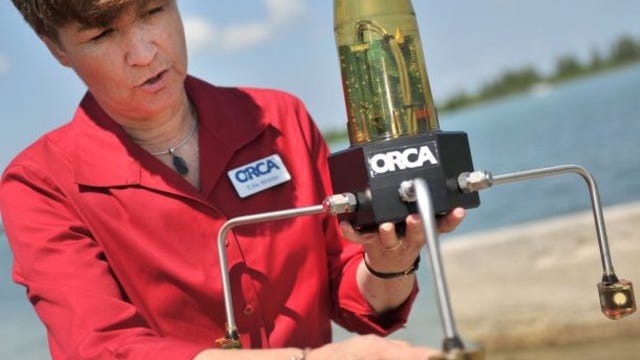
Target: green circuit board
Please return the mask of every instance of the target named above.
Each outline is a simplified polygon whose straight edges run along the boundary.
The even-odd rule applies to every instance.
[[[350,137],[358,142],[375,140],[422,132],[429,129],[430,120],[434,115],[434,111],[427,83],[425,74],[421,73],[420,59],[415,41],[411,36],[405,36],[400,43],[390,36],[380,39],[353,45],[339,47],[339,51],[343,83],[349,119]]]

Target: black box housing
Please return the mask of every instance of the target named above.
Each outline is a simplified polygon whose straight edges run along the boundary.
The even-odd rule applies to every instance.
[[[473,172],[473,167],[467,135],[463,132],[434,131],[392,139],[355,145],[333,154],[329,158],[329,164],[334,193],[350,192],[356,194],[358,201],[357,210],[352,213],[339,215],[340,220],[348,220],[357,229],[369,228],[385,222],[403,223],[407,215],[416,212],[416,203],[401,201],[398,191],[402,182],[420,177],[426,180],[429,186],[435,213],[439,215],[448,212],[456,207],[473,208],[480,205],[480,200],[477,192],[463,193],[458,187],[457,178],[463,172]],[[421,164],[417,161],[420,153],[429,155],[428,160]],[[381,169],[389,171],[376,172]]]

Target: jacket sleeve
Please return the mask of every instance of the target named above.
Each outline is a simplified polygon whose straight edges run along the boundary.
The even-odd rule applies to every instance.
[[[407,321],[413,303],[418,291],[417,283],[408,299],[398,309],[381,314],[377,314],[359,290],[356,279],[356,271],[363,257],[363,250],[361,245],[352,243],[342,238],[336,216],[327,216],[325,224],[325,233],[332,301],[334,305],[332,317],[335,322],[348,330],[362,334],[372,333],[385,336],[402,327]],[[316,159],[318,175],[325,196],[333,194],[328,163],[328,158],[330,154],[329,148],[304,107],[301,104],[298,116],[300,118],[312,159]]]
[[[14,255],[13,279],[26,288],[28,297],[47,330],[51,355],[54,360],[71,359],[94,359],[99,360],[116,359],[141,360],[156,359],[189,360],[205,347],[163,337],[151,330],[137,309],[127,301],[111,271],[104,254],[82,221],[53,180],[35,167],[13,164],[6,171],[0,184],[0,207],[7,236]]]

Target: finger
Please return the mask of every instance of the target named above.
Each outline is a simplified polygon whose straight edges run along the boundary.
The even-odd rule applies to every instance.
[[[351,241],[356,242],[357,238],[358,238],[357,233],[353,228],[349,222],[345,221],[341,221],[339,224],[340,229],[342,232],[343,237]]]
[[[463,208],[458,207],[453,210],[443,217],[439,219],[438,224],[438,229],[440,233],[447,233],[452,231],[456,229],[465,216],[466,212]]]
[[[382,247],[388,250],[393,250],[398,248],[401,244],[401,239],[399,239],[395,231],[395,226],[392,222],[387,222],[379,225],[378,229],[379,231],[379,242]]]
[[[426,240],[423,225],[421,218],[418,214],[412,214],[406,217],[406,224],[405,241],[407,241],[407,246],[416,247],[420,248],[424,245]]]
[[[341,221],[339,225],[342,232],[343,237],[352,242],[356,243],[365,244],[374,242],[378,235],[375,233],[361,233],[355,230],[351,224],[347,221]]]
[[[446,358],[441,352],[434,349],[422,349],[420,354],[417,356],[419,356],[423,359],[433,359],[431,358],[438,356],[437,359],[442,359]]]
[[[423,360],[431,359],[432,356],[441,355],[441,352],[435,349],[430,348],[426,347],[418,347],[414,346],[407,342],[401,342],[399,343],[385,344],[387,345],[392,345],[387,348],[393,352],[393,359],[401,358],[404,359],[425,359]]]

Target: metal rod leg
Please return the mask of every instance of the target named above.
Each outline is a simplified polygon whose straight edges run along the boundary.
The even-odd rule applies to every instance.
[[[508,174],[495,176],[493,178],[494,185],[514,182],[567,173],[574,173],[580,175],[585,181],[589,189],[591,200],[592,210],[594,217],[603,270],[605,275],[613,275],[615,272],[612,264],[610,251],[608,243],[601,203],[596,182],[591,175],[585,168],[575,165],[563,165],[561,166],[539,169]]]
[[[226,337],[230,340],[238,340],[237,328],[235,320],[230,281],[228,271],[228,263],[225,242],[228,232],[235,227],[241,225],[282,219],[305,215],[319,214],[325,212],[325,208],[322,204],[303,208],[277,211],[253,215],[242,216],[231,219],[223,224],[218,234],[217,242],[221,279],[222,283],[227,323],[227,332]]]
[[[454,348],[463,349],[463,344],[459,337],[450,303],[448,290],[441,257],[437,227],[430,191],[428,185],[424,179],[418,178],[413,181],[415,192],[418,210],[421,216],[427,240],[427,248],[431,262],[434,282],[441,319],[445,337],[444,346],[444,350],[448,351]]]
[[[357,203],[355,195],[348,193],[330,195],[325,199],[321,205],[310,206],[236,217],[229,220],[223,224],[218,233],[217,242],[217,247],[219,259],[220,273],[222,284],[227,324],[225,338],[217,340],[222,348],[241,348],[241,344],[239,340],[239,336],[235,320],[230,281],[228,271],[228,264],[225,240],[228,232],[235,227],[243,225],[290,218],[300,216],[320,214],[331,214],[333,215],[352,212],[355,210]]]
[[[532,170],[496,176],[492,176],[488,171],[476,171],[472,173],[461,173],[458,179],[459,188],[464,192],[478,191],[496,184],[502,184],[567,173],[574,173],[579,175],[585,180],[589,190],[603,270],[602,281],[598,284],[598,288],[602,312],[610,319],[619,319],[635,312],[636,306],[632,283],[624,279],[620,280],[615,274],[608,242],[597,184],[591,175],[585,168],[575,165],[563,165],[559,166]]]

